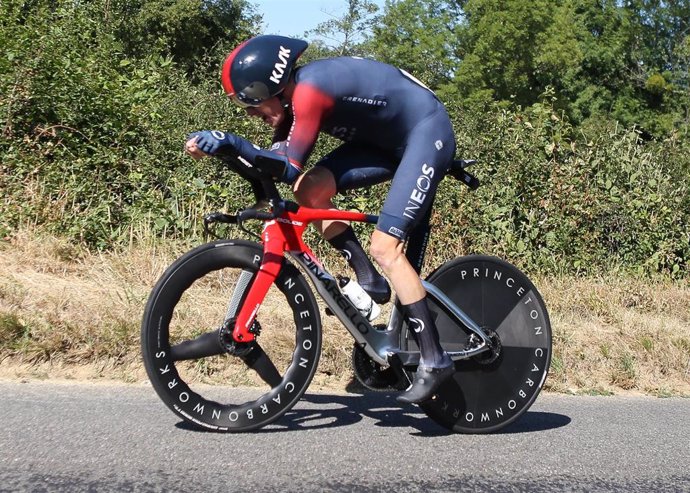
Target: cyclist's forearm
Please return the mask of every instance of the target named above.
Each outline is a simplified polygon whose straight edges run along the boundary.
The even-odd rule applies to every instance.
[[[301,173],[301,168],[292,163],[285,154],[271,150],[262,149],[247,140],[237,136],[233,136],[237,139],[235,148],[239,156],[240,156],[255,165],[257,157],[264,156],[272,159],[281,161],[283,164],[283,171],[277,178],[286,183],[291,184],[298,178]]]
[[[206,130],[192,133],[189,137],[186,148],[187,152],[194,157],[198,158],[204,155],[216,156],[225,155],[240,158],[253,165],[256,164],[257,157],[262,156],[271,158],[276,166],[269,170],[271,176],[291,185],[301,173],[301,167],[294,164],[282,153],[262,149],[245,139],[233,134],[215,130],[211,131]]]

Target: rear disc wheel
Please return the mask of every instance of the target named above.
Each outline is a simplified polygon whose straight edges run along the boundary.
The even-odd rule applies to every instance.
[[[419,405],[427,415],[446,428],[462,433],[485,433],[494,432],[517,420],[532,404],[543,386],[551,360],[551,329],[547,310],[540,294],[528,278],[514,266],[498,258],[486,256],[467,256],[445,263],[429,276],[428,281],[437,287],[482,328],[491,339],[490,350],[468,359],[455,362],[456,374],[439,387],[435,398]],[[461,351],[474,344],[472,332],[460,325],[429,295],[429,304],[439,332],[441,343],[446,351]],[[408,350],[419,350],[408,331],[404,329],[402,333],[402,346]]]

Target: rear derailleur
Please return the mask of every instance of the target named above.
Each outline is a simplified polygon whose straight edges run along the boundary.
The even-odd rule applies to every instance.
[[[482,327],[482,329],[488,338],[488,350],[484,351],[477,355],[472,357],[473,360],[482,365],[487,365],[495,362],[501,356],[502,350],[502,344],[499,335],[494,330],[487,327]],[[465,350],[470,350],[478,348],[482,342],[481,338],[475,334],[470,334]]]

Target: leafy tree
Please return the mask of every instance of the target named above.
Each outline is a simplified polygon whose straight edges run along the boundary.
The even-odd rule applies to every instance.
[[[682,43],[690,28],[690,3],[686,0],[676,1],[646,0],[625,0],[621,9],[630,17],[632,31],[635,41],[631,48],[631,55],[634,60],[641,62],[640,69],[662,72],[673,68],[675,47]]]
[[[680,112],[680,119],[684,122],[686,133],[690,127],[690,74],[689,70],[690,66],[690,33],[687,33],[681,43],[674,48],[673,95],[677,102]]]
[[[439,88],[450,81],[458,66],[457,39],[462,20],[462,12],[457,2],[443,0],[400,0],[396,1],[386,0],[385,11],[374,31],[374,35],[370,43],[370,51],[377,59],[399,67],[413,74],[434,89]]]
[[[688,120],[688,64],[684,49],[690,27],[690,1],[666,2],[658,0],[535,0],[464,0],[457,3],[463,10],[466,22],[458,32],[456,50],[461,60],[453,79],[454,88],[462,97],[481,100],[491,99],[526,107],[536,103],[548,92],[555,97],[556,103],[576,124],[609,116],[628,126],[636,125],[644,130],[646,137],[667,135]]]
[[[454,82],[462,94],[469,95],[475,92],[490,93],[496,100],[511,101],[521,105],[531,105],[544,90],[535,70],[536,59],[553,64],[553,60],[539,50],[539,39],[551,24],[556,12],[557,3],[550,0],[469,0],[463,4],[468,26],[462,32],[459,40],[462,62],[454,76]]]
[[[686,78],[687,68],[681,54],[690,29],[690,3],[686,0],[670,2],[657,0],[626,0],[623,5],[624,10],[631,20],[631,26],[634,42],[631,47],[631,59],[630,82],[638,98],[642,100],[644,107],[644,118],[640,123],[649,131],[657,135],[666,134],[673,129],[678,121],[686,120],[688,108],[688,87]]]
[[[577,122],[589,117],[609,114],[626,126],[636,125],[643,129],[648,137],[666,135],[681,122],[687,111],[687,90],[676,88],[673,81],[682,81],[682,60],[678,57],[690,20],[690,2],[663,2],[655,0],[642,0],[594,2],[579,0],[576,4],[576,21],[581,27],[578,35],[584,56],[580,75],[564,95],[572,101],[571,114]]]
[[[370,35],[371,29],[378,21],[378,5],[368,0],[348,0],[346,12],[340,18],[332,13],[330,19],[321,23],[314,29],[306,32],[305,36],[310,37],[317,36],[316,44],[312,49],[312,56],[316,51],[321,56],[363,55],[363,46]]]
[[[126,55],[141,58],[153,53],[169,56],[189,73],[204,55],[209,54],[217,58],[223,52],[256,33],[256,27],[260,22],[260,17],[247,0],[114,0],[105,16],[117,25],[116,32],[124,47]]]
[[[572,78],[562,89],[561,95],[568,103],[570,117],[576,122],[581,122],[593,115],[608,114],[614,109],[615,95],[619,94],[625,85],[627,71],[630,65],[629,48],[631,40],[629,19],[619,8],[616,0],[605,0],[598,2],[587,0],[576,0],[571,6],[574,10],[574,23],[579,49],[581,53],[580,66],[576,77]]]
[[[575,18],[574,1],[566,0],[561,4],[555,6],[551,21],[542,32],[538,33],[536,37],[536,47],[534,61],[535,78],[538,82],[540,88],[552,87],[557,95],[567,89],[578,77],[581,73],[581,65],[585,56],[578,40],[578,25]]]

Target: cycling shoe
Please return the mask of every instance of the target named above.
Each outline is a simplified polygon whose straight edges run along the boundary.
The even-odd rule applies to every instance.
[[[430,399],[441,384],[449,378],[455,373],[455,367],[453,362],[451,361],[449,366],[438,368],[419,366],[414,378],[413,382],[404,393],[397,397],[398,402],[411,403],[419,403]]]
[[[391,299],[391,289],[385,277],[378,275],[373,281],[366,283],[359,283],[362,287],[372,299],[372,300],[378,304],[385,304]]]

